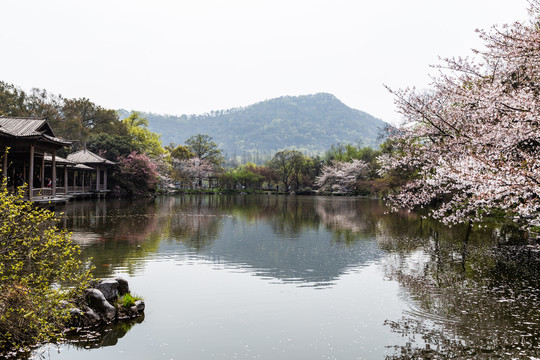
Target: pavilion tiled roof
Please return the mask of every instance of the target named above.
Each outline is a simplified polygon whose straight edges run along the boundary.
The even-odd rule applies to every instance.
[[[52,129],[49,125],[46,119],[42,118],[22,117],[0,117],[0,133],[17,138],[40,138],[49,142],[56,143],[62,145],[68,145],[72,142],[56,137]]]
[[[66,159],[56,155],[55,157],[55,161],[57,165],[75,165],[76,163],[72,161]],[[52,162],[52,155],[47,153],[45,153],[44,156],[44,160],[47,162]]]
[[[83,164],[78,164],[74,166],[75,169],[82,170],[92,170],[94,169],[88,166]]]
[[[67,159],[76,163],[85,164],[99,164],[114,165],[115,163],[104,158],[88,150],[84,149],[68,155]]]

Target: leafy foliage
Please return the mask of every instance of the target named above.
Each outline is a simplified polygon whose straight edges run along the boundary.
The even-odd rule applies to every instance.
[[[350,162],[354,160],[361,160],[364,162],[369,164],[369,177],[374,178],[378,177],[377,173],[379,169],[377,159],[383,152],[370,147],[359,147],[348,143],[344,144],[332,145],[330,149],[326,152],[324,157],[327,162],[331,161]],[[382,149],[384,144],[381,144]]]
[[[270,168],[271,168],[278,174],[280,181],[283,185],[286,191],[291,190],[291,185],[294,184],[294,180],[299,178],[299,174],[301,170],[302,164],[305,159],[304,155],[300,152],[296,150],[285,150],[283,151],[277,152],[269,163]],[[298,182],[296,182],[297,186],[296,187],[298,190]]]
[[[190,151],[188,146],[186,145],[180,145],[176,146],[173,142],[169,146],[165,146],[165,150],[167,150],[170,154],[170,155],[173,159],[182,160],[186,160],[195,157],[195,154]]]
[[[194,154],[194,157],[204,160],[217,166],[221,165],[223,161],[223,157],[219,148],[216,143],[212,141],[212,137],[202,134],[198,134],[193,136],[186,140],[186,145],[189,151]]]
[[[72,135],[74,139],[86,141],[90,133],[110,133],[125,134],[125,131],[121,124],[118,120],[118,116],[114,110],[108,110],[96,105],[86,98],[79,99],[62,99],[62,120],[50,124],[59,131],[59,135],[65,136]]]
[[[86,147],[91,151],[111,161],[117,161],[118,158],[122,158],[127,156],[133,152],[141,153],[141,149],[138,143],[134,142],[129,136],[125,136],[114,134],[100,133],[95,135],[91,135],[90,139]]]
[[[26,115],[27,112],[25,102],[26,104],[26,93],[19,89],[13,85],[0,81],[0,115],[5,116],[14,116],[14,117]]]
[[[277,174],[274,170],[267,166],[259,166],[252,163],[246,163],[248,164],[238,166],[234,169],[230,169],[220,174],[218,179],[220,187],[226,189],[236,189],[240,186],[243,191],[262,190],[264,185],[270,187],[279,181]]]
[[[141,150],[139,151],[154,157],[164,154],[165,150],[161,147],[160,135],[150,131],[148,128],[148,120],[140,115],[138,112],[133,112],[130,116],[122,120],[122,124],[126,127],[127,131],[133,142],[137,144]]]
[[[134,306],[136,301],[141,300],[143,299],[139,296],[128,293],[127,293],[122,296],[118,298],[118,304],[119,304],[123,307],[128,309],[132,306]]]
[[[58,337],[69,316],[69,302],[77,301],[91,279],[90,273],[83,262],[78,259],[79,249],[71,243],[70,235],[64,230],[60,231],[55,227],[55,213],[22,201],[23,191],[13,194],[7,192],[5,180],[0,188],[0,353],[42,341],[49,341]]]

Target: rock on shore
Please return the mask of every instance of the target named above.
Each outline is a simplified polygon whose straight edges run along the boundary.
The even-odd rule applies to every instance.
[[[79,307],[75,307],[70,310],[71,320],[69,325],[73,328],[87,328],[107,324],[113,321],[134,318],[143,315],[145,304],[143,300],[137,300],[125,307],[118,299],[130,294],[129,285],[125,279],[119,278],[102,280],[95,284],[93,288],[85,290],[85,303]]]

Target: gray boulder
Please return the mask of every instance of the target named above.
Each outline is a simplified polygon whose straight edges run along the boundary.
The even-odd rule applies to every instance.
[[[118,290],[119,286],[119,282],[117,280],[111,279],[109,280],[104,280],[98,283],[96,287],[104,296],[107,300],[108,301],[113,301],[117,299],[119,294]]]
[[[121,296],[126,295],[124,294],[130,293],[128,281],[120,277],[117,277],[113,280],[116,280],[118,283],[119,284],[118,289],[118,295]]]
[[[113,320],[116,316],[116,310],[107,300],[104,295],[100,290],[96,289],[86,289],[86,295],[87,301],[90,307],[95,310],[100,314],[102,314],[105,320],[109,321]]]
[[[137,307],[138,312],[143,312],[145,309],[145,305],[144,301],[140,300],[138,300],[135,302],[135,306]]]
[[[94,325],[98,324],[101,320],[101,319],[100,315],[90,308],[86,308],[84,315],[89,325]]]

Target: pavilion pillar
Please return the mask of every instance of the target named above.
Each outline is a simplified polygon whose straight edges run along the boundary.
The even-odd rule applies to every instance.
[[[34,146],[32,143],[30,146],[30,164],[28,186],[29,184],[28,189],[29,193],[28,197],[31,201],[32,197],[33,189],[33,183],[34,163]]]
[[[44,179],[45,173],[45,154],[43,154],[41,165],[40,174],[41,183],[40,187],[43,188],[45,187],[45,177]]]
[[[107,190],[107,168],[105,168],[104,171],[104,185],[103,183],[104,190]]]
[[[97,166],[96,171],[96,191],[99,191],[100,187],[100,170],[99,166]]]
[[[68,172],[67,165],[68,164],[64,165],[64,180],[63,184],[65,189],[63,193],[67,195],[68,191]]]
[[[5,178],[7,178],[7,173],[8,163],[7,158],[8,156],[7,149],[4,150],[3,159],[3,169],[2,173]]]
[[[56,195],[56,150],[53,150],[52,155],[52,174],[51,181],[52,185],[53,197],[57,196]]]
[[[85,192],[84,186],[85,188],[85,182],[86,172],[81,170],[79,173],[80,174],[82,174],[82,180],[81,178],[82,184],[81,182],[82,186],[82,192]]]
[[[75,193],[76,182],[76,178],[77,172],[74,168],[73,175],[73,189]]]

